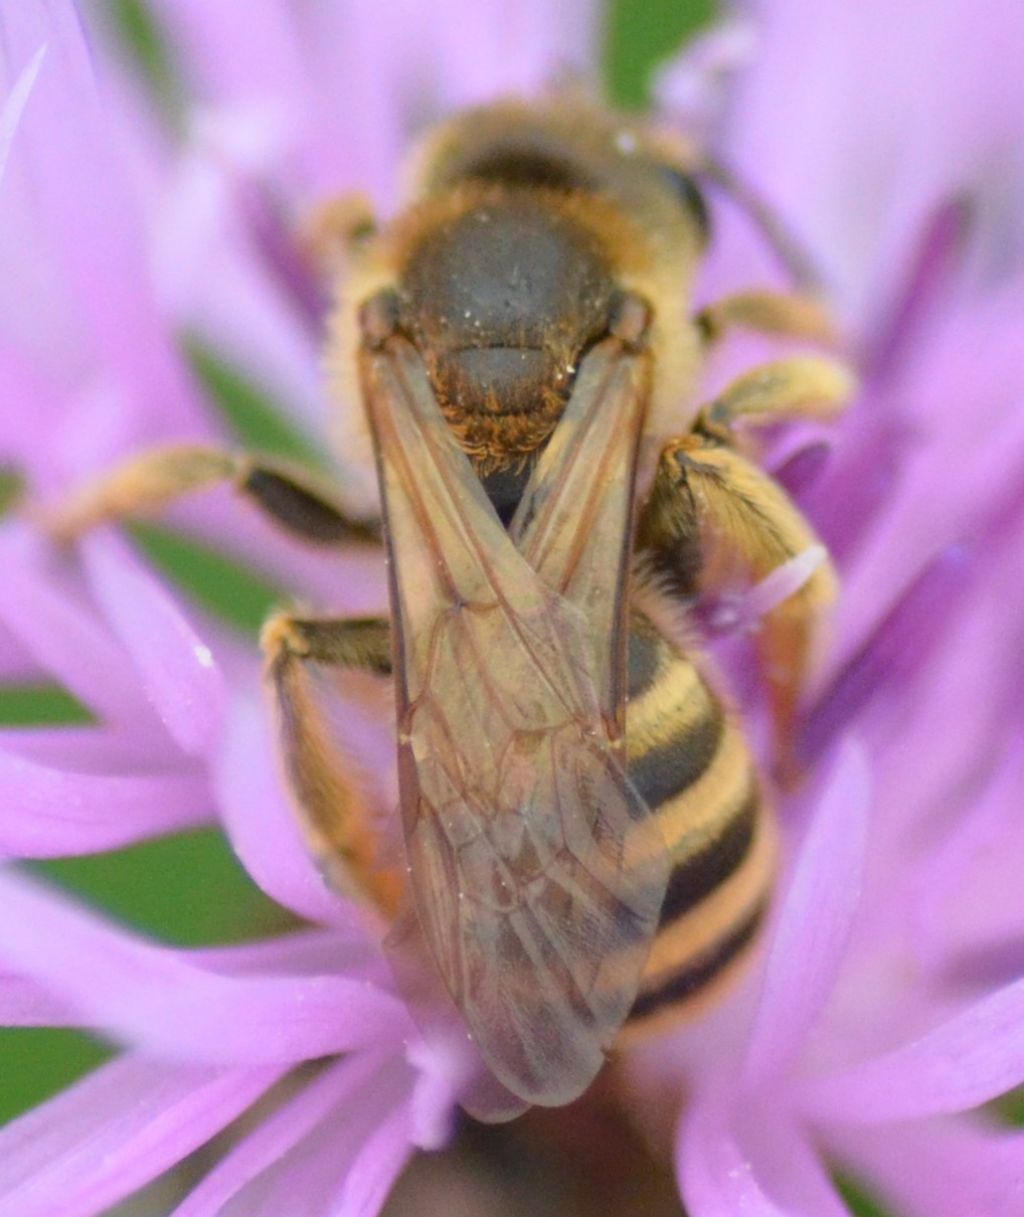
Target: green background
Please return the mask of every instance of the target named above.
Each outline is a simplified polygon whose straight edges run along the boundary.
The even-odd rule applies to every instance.
[[[39,864],[33,868],[132,925],[163,940],[186,945],[237,940],[284,924],[282,915],[248,880],[221,834],[211,828],[103,855]],[[713,16],[712,0],[618,0],[608,4],[603,69],[608,94],[617,105],[637,109],[646,103],[652,69]],[[281,597],[282,589],[274,588],[219,555],[187,543],[160,527],[136,528],[136,535],[153,560],[200,604],[253,637],[269,607]],[[107,1050],[95,1040],[75,1032],[42,1030],[0,1031],[0,1123],[44,1099],[107,1057]],[[315,460],[313,444],[284,421],[283,413],[255,386],[198,341],[186,338],[182,344],[212,403],[221,410],[243,444],[303,459]],[[181,101],[172,54],[142,0],[111,0],[108,9],[161,106],[171,113]],[[83,722],[89,717],[70,695],[51,686],[0,689],[0,726]],[[840,1181],[854,1212],[867,1217],[882,1213],[864,1191],[844,1177]],[[1010,1098],[995,1109],[1005,1122],[1020,1123],[1022,1104]],[[0,472],[0,511],[8,480]]]

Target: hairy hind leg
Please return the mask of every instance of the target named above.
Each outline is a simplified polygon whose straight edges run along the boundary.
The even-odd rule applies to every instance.
[[[386,620],[374,618],[351,619],[301,618],[281,613],[268,620],[261,636],[287,782],[311,851],[331,885],[343,894],[367,901],[390,917],[397,911],[402,888],[400,872],[383,862],[370,808],[346,761],[345,742],[338,723],[336,678],[356,669],[385,677],[391,670],[390,626]]]
[[[778,483],[728,444],[711,435],[695,432],[670,442],[663,450],[652,490],[638,523],[637,550],[671,593],[687,601],[701,591],[722,586],[734,575],[757,583],[783,565],[804,558],[803,581],[762,616],[757,642],[783,755],[788,764],[798,703],[812,670],[837,587],[836,574],[814,529]]]

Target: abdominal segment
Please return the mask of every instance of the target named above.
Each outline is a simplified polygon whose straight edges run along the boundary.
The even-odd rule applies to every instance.
[[[660,635],[647,619],[634,613],[630,633],[626,727],[628,775],[654,818],[671,858],[671,870],[657,932],[624,1035],[661,1029],[688,1013],[726,979],[748,953],[766,913],[774,875],[774,834],[771,816],[763,800],[757,774],[742,731],[691,658]]]

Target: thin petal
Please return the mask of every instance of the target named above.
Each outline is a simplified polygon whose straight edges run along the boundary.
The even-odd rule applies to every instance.
[[[753,1165],[734,1137],[717,1100],[696,1096],[682,1124],[677,1164],[682,1195],[691,1217],[734,1217],[741,1213],[746,1217],[795,1217],[770,1201],[754,1176]]]
[[[44,436],[54,462],[69,471],[92,467],[149,425],[170,429],[203,428],[204,418],[156,304],[146,261],[144,218],[133,192],[124,155],[125,132],[116,109],[98,89],[89,48],[74,5],[67,0],[21,0],[0,8],[0,81],[22,71],[42,43],[49,46],[7,166],[0,229],[5,274],[0,283],[0,314],[44,365],[61,372],[63,381],[81,385],[87,369],[102,367],[104,386],[118,402],[112,431],[82,418]],[[77,395],[85,401],[96,386],[91,385]]]
[[[223,1211],[223,1206],[249,1182],[291,1150],[342,1104],[350,1103],[353,1095],[380,1069],[385,1058],[380,1053],[363,1053],[332,1065],[289,1100],[263,1119],[256,1130],[233,1147],[175,1211],[173,1217],[214,1217]]]
[[[411,1099],[411,1120],[410,1137],[413,1143],[422,1149],[435,1150],[446,1144],[452,1134],[460,1095],[468,1090],[472,1070],[481,1066],[479,1061],[444,1045],[437,1036],[433,1041],[417,1038],[409,1043],[406,1050],[407,1060],[416,1068],[417,1078]]]
[[[5,537],[2,557],[4,576],[0,584],[0,620],[42,668],[100,716],[117,722],[133,722],[138,730],[154,730],[163,734],[135,681],[126,654],[91,616],[76,604],[76,598],[64,582],[48,576],[24,558],[14,544],[21,538]]]
[[[394,1183],[411,1156],[413,1147],[410,1138],[410,1117],[407,1104],[402,1104],[388,1116],[370,1135],[353,1162],[347,1174],[338,1202],[332,1210],[333,1217],[376,1217],[382,1208]]]
[[[379,984],[391,979],[383,955],[363,933],[346,934],[332,929],[306,929],[262,940],[227,946],[195,948],[182,952],[184,956],[203,968],[230,975],[254,973],[285,975],[309,975],[337,973],[369,980]]]
[[[57,857],[103,851],[208,822],[212,817],[212,803],[208,780],[197,773],[143,774],[97,774],[70,772],[0,750],[0,857],[28,858]]]
[[[67,726],[0,729],[0,752],[23,757],[46,768],[58,769],[70,774],[96,774],[109,777],[121,773],[145,776],[155,768],[157,776],[169,776],[166,764],[153,764],[152,749],[132,735],[129,727],[113,729],[94,725],[79,727]],[[196,772],[196,767],[186,763],[181,766],[181,773]]]
[[[902,356],[913,349],[923,323],[943,300],[952,273],[963,254],[971,217],[968,204],[962,195],[954,195],[941,201],[923,223],[914,250],[914,259],[908,267],[900,288],[885,315],[878,321],[875,336],[868,340],[861,362],[868,376],[880,383],[892,374]]]
[[[689,40],[678,58],[656,73],[655,90],[660,104],[671,113],[688,133],[707,139],[718,124],[727,103],[727,86],[737,72],[749,64],[757,49],[757,31],[749,17],[734,15],[715,23],[708,31]]]
[[[877,1130],[860,1129],[829,1141],[838,1162],[858,1172],[901,1217],[1020,1217],[1024,1212],[1024,1134],[981,1127],[962,1119],[893,1126]]]
[[[969,1110],[1024,1083],[1024,981],[1018,981],[980,1000],[920,1038],[900,1048],[805,1084],[802,1089],[805,1108],[823,1120],[852,1124],[869,1124],[922,1118]]]
[[[283,1074],[281,1068],[216,1069],[160,1064],[130,1055],[105,1065],[66,1091],[0,1130],[0,1211],[19,1217],[93,1217],[180,1161],[243,1112]]]
[[[753,1107],[744,1108],[743,1099],[709,1091],[695,1096],[682,1126],[677,1163],[682,1196],[692,1217],[848,1217],[848,1212],[811,1144],[778,1103],[773,1103],[771,1119],[762,1119]]]
[[[199,638],[167,591],[139,565],[126,546],[113,534],[89,537],[82,548],[94,593],[141,674],[146,694],[159,718],[183,751],[197,757],[210,751],[218,742],[225,701],[224,680],[208,646]]]
[[[55,997],[37,983],[18,976],[0,975],[0,1027],[77,1027],[80,1021],[69,1004]]]
[[[237,104],[262,96],[274,96],[294,104],[305,104],[308,82],[290,5],[278,0],[253,0],[247,7],[247,20],[240,26],[230,10],[198,0],[157,0],[157,11],[182,52],[182,60],[202,93],[213,96],[222,104]],[[232,47],[232,55],[222,53],[225,46]]]
[[[865,757],[858,745],[848,743],[839,755],[824,786],[821,804],[804,844],[776,928],[764,976],[764,986],[746,1060],[745,1081],[752,1086],[761,1086],[790,1067],[830,994],[841,965],[859,898],[865,848],[870,785]]]
[[[0,184],[2,182],[10,148],[18,128],[25,107],[36,81],[46,50],[45,43],[35,53],[10,90],[0,110]]]
[[[931,847],[921,851],[915,873],[908,881],[907,901],[915,950],[924,965],[934,970],[943,968],[965,948],[994,937],[988,927],[990,917],[1010,923],[1010,932],[1020,931],[1022,903],[1000,885],[992,885],[993,854],[1012,855],[1014,867],[1020,867],[1020,833],[1014,833],[1021,790],[1024,786],[1024,760],[1014,738],[993,765],[982,788],[966,799],[954,823],[945,823]],[[975,878],[973,891],[968,880]]]
[[[197,1063],[289,1063],[333,1054],[364,1045],[398,1040],[410,1030],[402,1003],[364,978],[355,979],[333,974],[286,976],[223,976],[194,965],[177,952],[165,950],[118,930],[26,878],[9,871],[0,873],[0,901],[6,913],[0,926],[0,966],[39,982],[79,1010],[83,1024],[159,1055]]]
[[[532,93],[548,84],[555,72],[568,66],[586,72],[593,72],[598,6],[574,0],[551,6],[542,0],[526,0],[512,7],[497,0],[486,0],[467,6],[455,0],[443,0],[432,14],[434,20],[424,33],[436,37],[437,84],[446,107],[476,104],[507,93]]]
[[[226,975],[268,974],[304,976],[336,972],[379,983],[388,979],[383,958],[366,943],[342,939],[337,933],[322,931],[301,931],[273,939],[227,947],[171,951],[167,952],[211,971]],[[72,1003],[59,997],[37,981],[14,975],[0,973],[0,1027],[80,1027],[82,1018]],[[431,1106],[431,1129],[440,1127],[442,1101],[446,1103],[447,1129],[455,1099],[452,1082],[448,1081],[442,1092],[442,1079],[434,1074],[425,1079],[437,1093]],[[433,1137],[428,1146],[435,1149],[447,1139],[447,1135]],[[417,1091],[425,1078],[418,1077]]]
[[[221,1177],[220,1188],[233,1190],[216,1206],[205,1204],[184,1212],[190,1217],[269,1217],[323,1217],[337,1214],[349,1172],[370,1148],[370,1141],[407,1099],[412,1077],[405,1062],[393,1057],[367,1073],[361,1061],[348,1066],[361,1077],[358,1086],[346,1087],[331,1107],[324,1104],[325,1091],[315,1092],[313,1100],[321,1117],[314,1124],[307,1113],[297,1112],[304,1126],[304,1135],[296,1140],[288,1135],[287,1127],[271,1118],[267,1135],[260,1129],[247,1145],[239,1146],[239,1157]],[[334,1084],[346,1075],[347,1062],[334,1067]],[[276,1142],[280,1152],[275,1157],[269,1151]]]
[[[251,701],[238,699],[230,710],[224,743],[216,763],[215,780],[228,834],[235,849],[253,879],[273,899],[307,919],[328,924],[352,924],[354,915],[351,907],[328,889],[302,842],[297,820],[282,789],[282,779],[274,763],[275,749],[264,710]]]
[[[854,312],[867,319],[877,310],[879,280],[890,281],[904,264],[921,221],[949,191],[993,177],[992,164],[1013,173],[1017,135],[1013,117],[1022,110],[1018,49],[1024,36],[1024,13],[1013,0],[993,0],[981,25],[969,0],[953,0],[942,5],[890,5],[881,0],[864,0],[856,5],[777,0],[769,6],[757,6],[759,49],[731,98],[729,155],[788,220],[806,233],[829,273],[829,281]]]
[[[958,544],[937,555],[912,581],[891,609],[832,679],[810,717],[802,748],[809,758],[817,759],[829,744],[893,684],[906,683],[927,660],[947,632],[953,618],[953,606],[959,607],[972,573],[972,553]]]

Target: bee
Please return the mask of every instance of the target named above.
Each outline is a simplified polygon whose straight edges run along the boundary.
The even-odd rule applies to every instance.
[[[735,327],[827,344],[831,327],[811,294],[750,290],[693,310],[693,281],[709,238],[709,214],[699,180],[715,167],[674,136],[576,97],[497,103],[456,116],[430,135],[419,153],[409,208],[354,247],[327,346],[341,398],[361,398],[379,481],[381,524],[350,518],[331,486],[280,462],[200,447],[165,448],[131,460],[66,503],[56,529],[68,536],[100,520],[154,510],[185,492],[228,480],[286,529],[324,547],[384,542],[391,620],[274,616],[262,634],[286,774],[312,850],[332,883],[392,917],[411,899],[426,953],[496,1080],[525,1103],[563,1105],[587,1089],[614,1044],[668,1026],[723,984],[749,952],[767,912],[774,875],[774,832],[768,799],[741,724],[700,647],[676,627],[698,597],[738,575],[753,582],[819,546],[811,525],[748,451],[750,430],[794,416],[832,417],[851,395],[849,372],[828,354],[795,355],[746,372],[703,407],[693,399],[705,352]],[[352,777],[330,698],[333,675],[354,668],[393,678],[404,864],[387,862],[365,797]],[[763,618],[757,642],[781,737],[788,737],[836,583],[827,558]],[[785,256],[782,233],[755,214]]]

